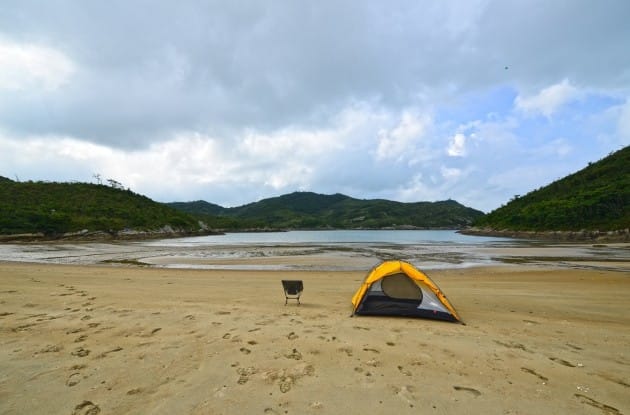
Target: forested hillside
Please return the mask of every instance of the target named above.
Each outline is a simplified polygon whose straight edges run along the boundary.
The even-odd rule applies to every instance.
[[[630,228],[630,146],[620,150],[597,162],[589,164],[586,168],[521,197],[516,197],[506,205],[493,211],[487,215],[476,220],[473,226],[490,228],[499,230],[534,231],[571,231],[588,230],[613,231]]]
[[[196,218],[145,197],[117,187],[84,183],[26,182],[17,182],[0,176],[0,234],[42,233],[48,237],[72,232],[93,231],[102,231],[114,234],[125,229],[139,231],[156,230],[167,227],[177,230],[195,232],[200,226]]]
[[[484,214],[480,211],[466,207],[453,200],[430,202],[404,203],[386,200],[360,200],[342,194],[326,195],[309,192],[296,192],[232,208],[221,208],[216,205],[201,201],[186,203],[171,203],[170,206],[189,213],[218,215],[218,219],[232,220],[241,225],[246,223],[250,227],[262,227],[300,229],[313,229],[402,228],[406,227],[458,229],[469,225],[477,218]],[[217,223],[215,218],[212,223]]]

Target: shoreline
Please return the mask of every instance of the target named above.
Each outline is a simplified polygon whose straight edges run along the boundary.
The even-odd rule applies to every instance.
[[[14,244],[61,243],[95,243],[138,242],[165,239],[173,239],[189,237],[217,235],[224,235],[228,233],[274,233],[296,231],[320,231],[343,230],[347,231],[368,230],[374,231],[409,230],[451,230],[463,235],[489,237],[509,238],[534,242],[542,240],[550,242],[577,243],[617,243],[630,242],[630,228],[611,231],[590,230],[568,231],[549,230],[545,231],[530,231],[471,227],[462,229],[441,227],[430,228],[410,226],[399,226],[397,227],[338,229],[334,228],[299,229],[259,228],[236,230],[214,229],[195,231],[179,231],[168,228],[151,231],[143,231],[131,230],[111,232],[103,231],[89,231],[74,232],[52,236],[41,233],[5,234],[0,234],[0,245],[5,243]]]
[[[628,305],[630,301],[630,279],[626,273],[516,265],[426,271],[446,295],[467,325],[420,319],[350,316],[351,298],[368,271],[281,271],[164,269],[125,266],[0,263],[0,414],[87,413],[291,414],[382,413],[570,413],[629,413],[630,343]],[[300,307],[293,302],[285,306],[280,279],[303,279],[305,288]]]
[[[502,237],[529,240],[533,241],[540,240],[553,242],[574,243],[617,243],[630,242],[630,229],[623,229],[612,231],[586,230],[574,231],[534,231],[502,230],[487,228],[473,228],[461,229],[457,232],[464,235],[479,236]]]
[[[163,239],[171,239],[187,237],[218,235],[223,235],[224,233],[220,231],[210,230],[194,232],[190,231],[158,230],[160,231],[130,231],[108,232],[104,231],[82,232],[76,232],[54,236],[49,236],[42,233],[8,234],[0,235],[0,244],[22,244],[26,245],[30,244],[47,243],[95,243],[138,242]]]

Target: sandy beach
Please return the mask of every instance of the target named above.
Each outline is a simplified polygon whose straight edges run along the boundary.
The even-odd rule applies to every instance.
[[[349,414],[368,413],[451,414],[456,413],[523,414],[630,414],[630,275],[622,271],[536,267],[520,265],[434,270],[427,273],[442,288],[467,325],[419,319],[350,316],[350,298],[365,276],[365,271],[289,271],[172,269],[119,266],[35,264],[0,262],[0,414]],[[305,287],[301,305],[285,304],[280,279],[303,279]]]

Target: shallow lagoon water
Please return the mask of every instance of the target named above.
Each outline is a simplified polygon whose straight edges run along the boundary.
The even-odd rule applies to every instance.
[[[261,244],[265,245],[272,244],[323,244],[328,245],[351,244],[380,244],[404,245],[427,244],[469,244],[476,245],[490,243],[517,243],[516,239],[464,235],[451,230],[329,230],[325,231],[304,231],[243,233],[227,233],[223,235],[213,235],[198,237],[161,240],[147,243],[156,246],[185,246],[189,247],[203,245],[252,245]]]
[[[246,233],[232,233],[199,237],[128,242],[16,244],[0,244],[0,260],[11,261],[89,265],[90,264],[137,265],[167,268],[266,270],[366,270],[383,260],[398,259],[407,261],[422,269],[461,268],[475,266],[502,265],[511,263],[581,268],[612,269],[625,272],[630,272],[630,244],[599,245],[595,244],[574,244],[463,235],[454,231],[414,230],[354,230],[350,231],[305,231]]]

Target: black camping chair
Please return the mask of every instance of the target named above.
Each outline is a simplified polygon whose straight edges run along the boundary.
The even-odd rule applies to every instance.
[[[289,299],[293,299],[297,300],[299,306],[300,302],[300,296],[303,290],[303,284],[302,280],[282,280],[282,283],[285,295],[285,304],[286,306]]]

